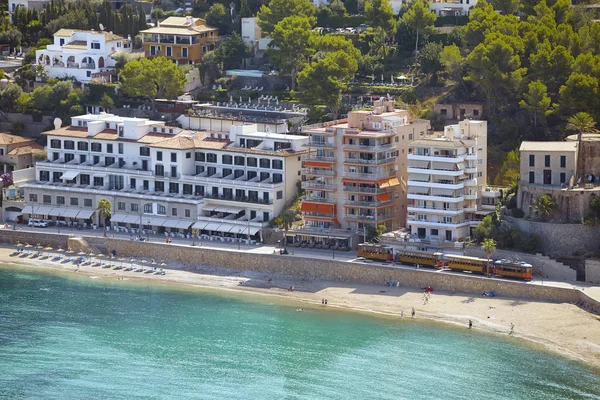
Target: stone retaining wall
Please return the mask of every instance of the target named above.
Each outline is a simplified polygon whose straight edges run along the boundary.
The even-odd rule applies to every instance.
[[[11,230],[10,228],[0,230],[0,242],[4,243],[15,244],[19,242],[22,244],[30,244],[35,246],[38,242],[45,246],[50,246],[56,249],[60,247],[66,250],[68,246],[68,240],[74,235],[52,233],[52,234],[39,233],[35,232],[28,232],[17,230]]]

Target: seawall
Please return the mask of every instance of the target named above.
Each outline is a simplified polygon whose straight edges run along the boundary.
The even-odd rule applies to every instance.
[[[493,291],[497,296],[537,301],[577,303],[594,312],[600,313],[600,302],[588,296],[581,290],[513,281],[426,270],[399,268],[389,265],[366,263],[358,263],[268,254],[260,254],[180,245],[152,243],[118,239],[93,237],[83,239],[96,248],[125,257],[142,257],[184,264],[185,270],[195,270],[199,265],[234,270],[249,270],[271,274],[278,274],[301,280],[321,280],[347,283],[384,284],[389,281],[398,282],[403,286],[418,289],[430,285],[436,290],[465,293],[479,296],[483,293]],[[0,241],[6,243],[27,243],[66,247],[72,235],[59,235],[5,230],[0,230]]]

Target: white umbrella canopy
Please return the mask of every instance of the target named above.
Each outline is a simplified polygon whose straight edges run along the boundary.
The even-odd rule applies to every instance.
[[[61,248],[57,249],[57,253],[58,252],[60,253],[65,252],[65,250]]]
[[[24,247],[27,248],[32,248],[33,246],[32,245],[27,243]]]
[[[53,248],[49,246],[47,247],[46,247],[42,250],[47,251],[52,251],[53,249]]]
[[[39,250],[43,249],[43,246],[39,243],[38,243],[35,248],[37,249],[41,249]]]

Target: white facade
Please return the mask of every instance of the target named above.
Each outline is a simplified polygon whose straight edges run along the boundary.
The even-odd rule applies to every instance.
[[[434,241],[461,241],[470,236],[470,228],[478,225],[477,213],[488,213],[488,207],[482,207],[490,201],[481,202],[483,197],[496,197],[500,193],[492,192],[486,187],[487,175],[487,121],[464,120],[455,125],[446,126],[443,135],[432,135],[415,140],[409,145],[408,164],[408,225],[413,236]]]
[[[242,38],[244,42],[252,45],[255,51],[264,51],[272,40],[272,38],[268,37],[262,37],[262,32],[258,24],[258,21],[256,17],[247,17],[242,19],[242,25],[241,30]]]
[[[36,182],[26,185],[25,194],[27,206],[23,213],[32,216],[56,219],[88,225],[101,223],[96,211],[98,200],[105,198],[113,204],[111,225],[117,229],[139,230],[167,233],[188,234],[195,228],[199,233],[241,237],[252,236],[258,239],[257,232],[282,211],[286,202],[295,197],[301,162],[302,145],[308,141],[307,137],[259,132],[254,125],[233,126],[229,133],[194,132],[166,126],[163,122],[101,114],[72,117],[72,126],[48,131],[48,160],[36,164]]]
[[[52,0],[9,0],[8,5],[8,11],[11,16],[11,23],[12,21],[12,15],[18,7],[23,7],[32,9],[38,11],[45,9],[47,5]]]
[[[115,60],[113,56],[119,52],[130,52],[131,48],[128,41],[121,37],[108,32],[61,29],[54,34],[54,43],[41,50],[36,50],[36,64],[43,65],[51,78],[67,78],[72,77],[83,83],[88,83],[94,80],[109,81],[111,74],[115,73]]]
[[[434,0],[429,3],[429,9],[434,12],[438,16],[457,16],[468,15],[471,8],[477,4],[477,0]],[[399,13],[403,3],[403,0],[388,0],[395,14]]]

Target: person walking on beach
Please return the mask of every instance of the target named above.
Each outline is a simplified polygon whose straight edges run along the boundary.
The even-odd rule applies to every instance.
[[[512,322],[511,325],[509,335],[512,335],[514,330],[514,325]]]
[[[468,324],[468,328],[471,329],[473,324],[471,319],[470,319]]]
[[[412,308],[411,317],[413,317],[414,319],[415,315],[415,311],[414,307]]]
[[[402,309],[400,317],[403,318],[403,311]]]

